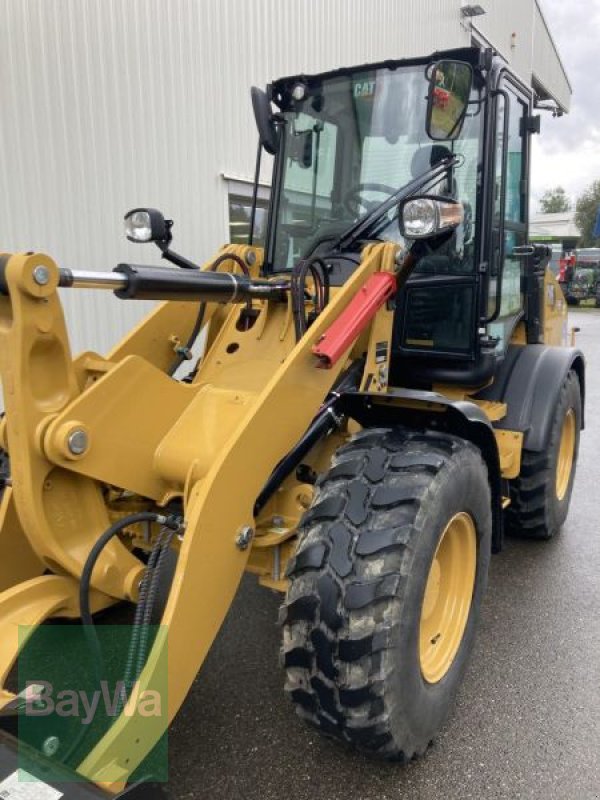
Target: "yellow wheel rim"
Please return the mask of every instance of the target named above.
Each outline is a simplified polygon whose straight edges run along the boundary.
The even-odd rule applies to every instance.
[[[563,423],[556,472],[556,493],[558,500],[562,500],[566,494],[569,485],[574,459],[576,436],[576,419],[574,410],[571,407],[567,412]]]
[[[420,639],[419,648],[421,672],[426,681],[433,684],[441,680],[450,668],[460,646],[469,615],[476,575],[477,545],[475,526],[470,514],[461,512],[451,518],[440,539],[432,561],[424,594],[420,623]]]

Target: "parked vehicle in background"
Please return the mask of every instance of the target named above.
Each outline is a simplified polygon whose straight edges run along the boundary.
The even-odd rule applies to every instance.
[[[568,305],[578,305],[582,301],[597,298],[598,276],[599,272],[598,268],[590,267],[576,267],[572,279],[568,285],[566,297]]]
[[[568,286],[572,280],[575,267],[575,253],[565,254],[559,261],[559,268],[557,278],[566,299],[568,296]]]
[[[558,281],[569,305],[578,305],[582,301],[594,299],[598,305],[598,292],[600,281],[600,248],[583,248],[577,250],[573,253],[567,254],[559,261]]]

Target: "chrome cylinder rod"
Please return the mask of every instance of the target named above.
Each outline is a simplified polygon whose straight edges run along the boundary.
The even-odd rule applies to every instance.
[[[127,276],[113,272],[88,271],[78,270],[60,269],[60,273],[59,286],[66,288],[80,288],[114,290],[122,289],[126,287],[128,282]]]

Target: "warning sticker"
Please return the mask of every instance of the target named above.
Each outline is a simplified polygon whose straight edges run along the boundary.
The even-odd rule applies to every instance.
[[[23,770],[17,770],[4,780],[0,782],[0,800],[59,800],[63,797],[63,793],[57,790]]]

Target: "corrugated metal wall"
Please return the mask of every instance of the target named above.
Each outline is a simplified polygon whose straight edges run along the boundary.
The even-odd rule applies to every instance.
[[[497,48],[499,52],[511,66],[514,71],[521,76],[525,83],[529,81],[531,74],[533,30],[533,3],[520,0],[484,0],[481,4],[486,8],[486,15],[474,18],[474,23]]]
[[[122,234],[122,213],[138,205],[156,206],[174,218],[175,248],[197,260],[206,260],[227,237],[226,185],[220,174],[252,175],[256,139],[248,88],[284,74],[427,52],[442,43],[452,47],[466,40],[459,22],[459,0],[293,0],[0,0],[1,24],[0,137],[0,250],[36,249],[50,253],[62,266],[110,270],[118,261],[158,262],[153,247],[128,244]],[[107,349],[141,315],[141,306],[88,292],[64,292],[74,349]]]
[[[481,4],[485,7],[486,15],[474,17],[474,25],[498,50],[515,71],[527,84],[534,77],[557,101],[567,111],[570,104],[571,87],[539,4],[536,0],[529,2],[525,0],[481,0]]]
[[[0,0],[0,250],[36,249],[50,253],[63,267],[109,269],[120,261],[159,263],[153,247],[128,244],[122,234],[122,213],[138,205],[156,206],[175,219],[175,248],[201,262],[227,239],[227,186],[221,175],[252,176],[256,139],[248,88],[284,74],[321,70],[348,64],[427,53],[436,49],[469,44],[471,32],[460,16],[461,0]],[[89,292],[64,292],[74,349],[107,349],[141,316],[142,306]],[[519,0],[501,0],[510,3],[520,20]],[[521,0],[525,13],[531,15],[531,5]],[[483,0],[493,14],[494,0]]]
[[[536,1],[534,16],[534,32],[532,74],[535,78],[547,91],[551,93],[565,110],[569,109],[572,89],[562,63],[555,44],[539,5]]]

